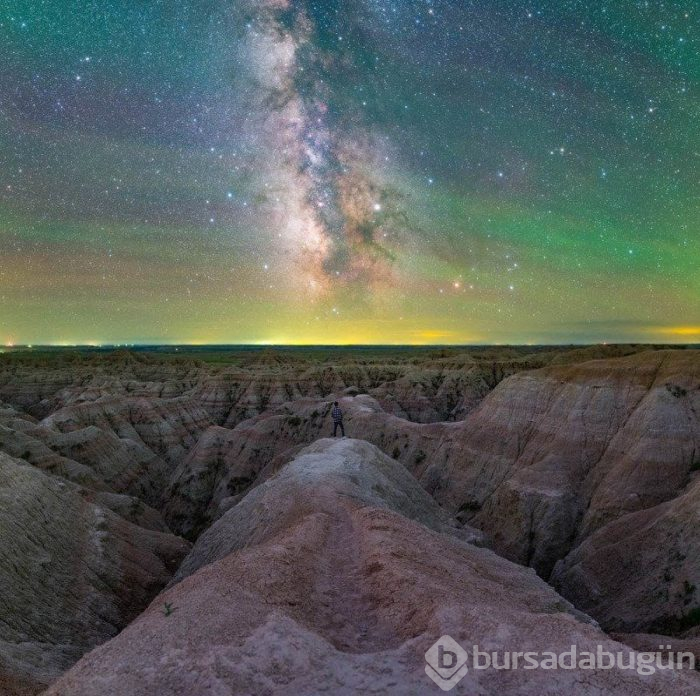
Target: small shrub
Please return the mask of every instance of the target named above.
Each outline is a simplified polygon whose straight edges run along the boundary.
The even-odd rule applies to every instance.
[[[287,418],[287,422],[290,426],[294,427],[298,427],[302,422],[301,418],[298,416],[291,416]]]
[[[172,615],[175,609],[172,605],[171,603],[165,602],[164,605],[163,612],[164,616],[168,617]]]
[[[392,456],[394,459],[398,459],[399,455],[400,457],[401,452],[398,446],[396,446],[393,451],[392,454]]]
[[[700,624],[700,607],[696,607],[680,617],[679,622],[679,632],[683,632]]]
[[[231,496],[236,495],[244,491],[251,486],[255,479],[254,475],[246,476],[232,477],[227,484],[227,490]]]
[[[427,457],[426,453],[419,449],[415,456],[415,463],[418,464],[422,463]]]
[[[679,398],[683,397],[687,395],[687,391],[683,388],[678,385],[672,384],[666,384],[667,389],[675,398]]]

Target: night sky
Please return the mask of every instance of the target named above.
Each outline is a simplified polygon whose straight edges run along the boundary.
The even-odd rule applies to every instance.
[[[322,0],[2,0],[0,15],[0,343],[176,342],[201,343],[550,343],[616,341],[700,342],[700,4],[696,1]]]

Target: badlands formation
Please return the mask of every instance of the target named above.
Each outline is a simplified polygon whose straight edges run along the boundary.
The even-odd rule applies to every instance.
[[[700,655],[700,350],[645,346],[599,346],[584,348],[379,349],[6,353],[0,360],[0,694],[64,696],[193,694],[440,693],[426,675],[424,654],[442,634],[489,651],[607,650],[628,655],[665,646]],[[617,668],[609,670],[468,670],[453,694],[700,694],[700,677],[692,670],[665,670],[646,675]],[[344,413],[348,439],[331,439],[330,407],[337,398]]]

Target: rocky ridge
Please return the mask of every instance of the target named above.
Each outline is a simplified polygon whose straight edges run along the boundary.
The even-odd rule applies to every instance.
[[[700,460],[700,351],[608,347],[528,352],[513,350],[358,356],[343,360],[270,351],[211,365],[187,358],[167,359],[125,352],[100,356],[62,356],[46,364],[33,357],[0,356],[0,492],[9,501],[0,518],[0,542],[23,559],[18,566],[6,558],[8,587],[26,583],[6,625],[0,622],[0,692],[33,695],[86,651],[118,633],[169,582],[168,593],[252,546],[264,550],[300,520],[331,518],[350,503],[400,518],[392,533],[401,537],[400,525],[413,524],[461,544],[487,546],[509,561],[532,568],[567,600],[631,647],[650,646],[659,636],[695,652],[700,615],[697,524]],[[50,586],[61,598],[71,584],[95,600],[83,609],[71,597],[59,601],[44,631],[28,609]],[[364,439],[341,452],[322,439],[330,432],[329,413],[333,399],[341,401],[348,435]],[[311,634],[335,645],[310,614],[298,620]],[[329,472],[310,475],[308,461],[320,458]],[[81,565],[67,569],[68,558],[85,558],[88,576]],[[188,545],[175,533],[197,543],[181,567]],[[371,582],[354,568],[350,575],[361,585]],[[368,533],[358,522],[352,531],[364,540]],[[51,519],[73,536],[64,541]],[[333,663],[340,672],[352,671],[342,659]],[[49,561],[31,566],[47,547]],[[73,541],[96,537],[99,545]]]
[[[468,542],[474,532],[450,526],[449,519],[399,464],[365,442],[321,440],[302,452],[265,483],[248,494],[199,539],[172,585],[130,626],[116,638],[90,653],[49,689],[45,696],[86,696],[106,690],[116,695],[145,696],[203,693],[356,693],[423,694],[432,686],[424,672],[424,653],[444,633],[460,641],[507,650],[557,651],[574,643],[582,650],[605,649],[630,655],[630,649],[607,638],[588,618],[580,614],[534,574]],[[691,694],[697,690],[700,679],[694,672],[682,671],[640,677],[635,671],[468,671],[459,687],[459,693],[566,694],[584,689],[609,694]]]

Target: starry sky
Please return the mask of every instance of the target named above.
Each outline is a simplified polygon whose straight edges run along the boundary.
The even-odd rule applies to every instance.
[[[700,342],[700,6],[696,0],[532,0],[3,0],[0,14],[0,343],[556,343],[617,341]]]

